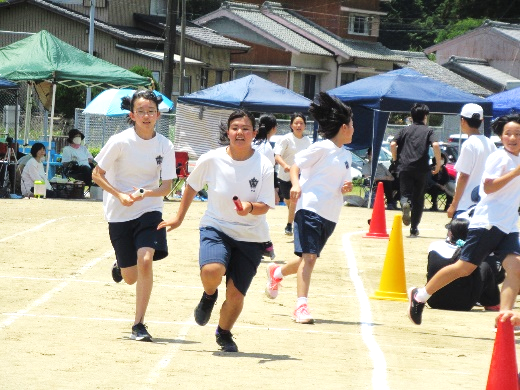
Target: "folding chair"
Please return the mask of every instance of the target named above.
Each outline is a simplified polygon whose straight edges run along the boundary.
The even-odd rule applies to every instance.
[[[188,152],[182,151],[178,152],[175,152],[176,168],[177,179],[174,180],[172,184],[172,189],[166,198],[170,198],[176,195],[177,192],[181,190],[185,183],[189,175],[188,169],[189,157]]]

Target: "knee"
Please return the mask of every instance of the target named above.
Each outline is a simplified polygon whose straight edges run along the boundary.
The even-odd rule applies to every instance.
[[[503,266],[506,272],[507,276],[514,277],[520,279],[520,256],[513,255],[509,255],[504,259],[503,264]]]
[[[213,264],[208,264],[203,266],[200,272],[201,278],[201,279],[206,280],[213,280],[222,278],[225,272],[225,270],[224,266],[218,263],[211,263]]]

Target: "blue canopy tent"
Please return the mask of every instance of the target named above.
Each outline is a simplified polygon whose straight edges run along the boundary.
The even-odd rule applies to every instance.
[[[360,149],[372,146],[373,157],[379,155],[389,116],[391,112],[409,112],[415,102],[427,104],[431,113],[448,114],[458,114],[464,104],[473,103],[481,105],[484,111],[485,121],[485,135],[490,136],[489,124],[492,114],[493,104],[485,99],[468,93],[423,75],[409,67],[362,79],[330,90],[328,93],[337,97],[342,101],[351,106],[354,114],[354,124],[355,130],[352,143],[349,145],[349,149]],[[372,182],[378,159],[373,158],[372,163]]]
[[[493,118],[514,113],[520,113],[520,87],[514,89],[498,93],[487,97],[486,100],[487,100],[493,103]]]
[[[311,101],[303,96],[279,85],[271,82],[255,75],[250,75],[235,80],[224,83],[178,98],[178,102],[186,104],[212,107],[216,108],[235,109],[242,108],[256,112],[288,113],[292,113],[296,111],[307,113]]]

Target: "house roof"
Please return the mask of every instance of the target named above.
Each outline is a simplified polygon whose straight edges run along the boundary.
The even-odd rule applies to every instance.
[[[186,30],[186,35],[192,40],[200,44],[217,48],[224,48],[234,50],[239,50],[246,51],[250,49],[250,46],[241,43],[228,38],[208,28],[187,21]],[[159,34],[163,33],[166,26],[166,18],[162,16],[158,16],[142,14],[134,14],[134,20],[139,23],[142,23],[154,30]],[[177,25],[176,28],[177,33],[181,34],[181,26]]]
[[[474,78],[478,78],[484,81],[498,90],[503,90],[509,81],[520,81],[520,80],[514,77],[491,66],[487,60],[463,57],[451,56],[446,64],[442,64],[449,69],[452,69],[458,73],[473,77]]]
[[[260,7],[256,5],[246,4],[229,1],[224,1],[219,9],[193,21],[201,26],[209,22],[224,18],[239,24],[253,31],[286,50],[295,53],[299,53],[326,56],[332,56],[332,53],[310,40],[297,33],[260,12]]]
[[[141,43],[164,43],[164,39],[161,35],[163,31],[157,31],[157,34],[138,28],[130,26],[115,26],[95,19],[94,24],[96,29],[102,31],[119,39],[129,41],[138,41]],[[190,25],[186,30],[186,35],[189,39],[211,47],[244,50],[248,50],[249,46],[243,44],[222,36],[211,30],[194,25]],[[86,25],[90,25],[90,17],[46,0],[11,0],[8,2],[0,2],[0,9],[5,6],[11,6],[15,4],[27,3],[35,5],[39,7]],[[141,15],[141,18],[137,17],[134,15],[137,21],[141,20],[146,21],[153,20],[157,23],[158,19],[153,17],[146,19],[146,15]],[[163,25],[159,28],[164,30],[166,18],[162,17]],[[177,26],[177,33],[180,34],[180,26]]]
[[[285,26],[311,40],[335,54],[348,58],[358,58],[382,60],[386,60],[400,62],[407,62],[406,58],[387,48],[378,42],[367,42],[341,38],[308,19],[293,11],[284,9],[281,3],[265,1],[260,10],[264,15]]]
[[[395,54],[400,54],[408,59],[408,63],[404,67],[413,69],[430,78],[443,82],[466,92],[476,95],[484,97],[493,93],[491,91],[463,77],[439,64],[429,59],[424,53],[420,52],[402,51],[394,50]]]

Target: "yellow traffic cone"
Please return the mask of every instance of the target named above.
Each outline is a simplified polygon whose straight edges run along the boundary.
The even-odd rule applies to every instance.
[[[404,263],[404,256],[402,230],[402,215],[395,215],[384,264],[379,289],[369,298],[375,299],[403,301],[407,301],[406,283]]]

